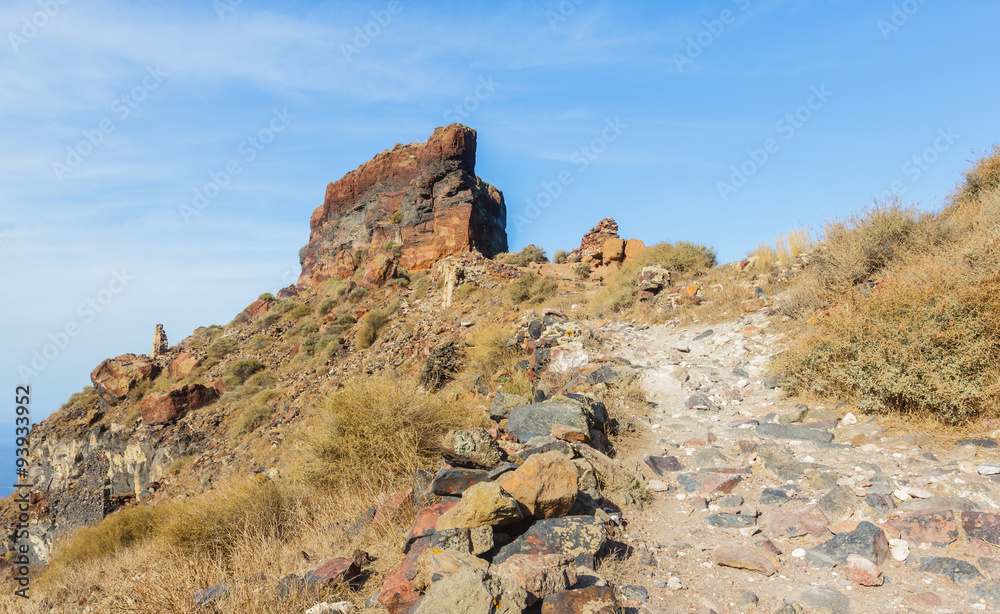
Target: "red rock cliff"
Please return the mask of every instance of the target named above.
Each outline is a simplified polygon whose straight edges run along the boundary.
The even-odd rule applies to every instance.
[[[428,269],[441,258],[475,250],[488,257],[507,250],[506,209],[502,193],[475,175],[476,131],[458,123],[435,130],[426,143],[399,145],[382,153],[327,187],[325,201],[312,215],[310,241],[300,252],[302,271],[299,284],[313,286],[328,279],[350,277],[378,254],[386,252],[387,242],[402,244],[399,265],[411,270]]]

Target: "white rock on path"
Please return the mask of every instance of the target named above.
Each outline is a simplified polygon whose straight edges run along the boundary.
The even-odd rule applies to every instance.
[[[890,551],[894,560],[902,562],[908,558],[909,552],[908,542],[906,540],[898,539],[889,540]]]
[[[978,473],[981,475],[993,475],[1000,474],[1000,463],[983,463],[978,466]]]

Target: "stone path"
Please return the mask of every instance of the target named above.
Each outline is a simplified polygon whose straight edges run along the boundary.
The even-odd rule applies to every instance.
[[[916,612],[939,613],[1000,611],[1000,475],[990,475],[999,456],[995,440],[972,441],[946,449],[936,449],[927,434],[892,434],[871,418],[846,414],[847,409],[826,405],[792,405],[766,376],[769,360],[779,349],[780,337],[770,332],[777,317],[763,310],[707,331],[703,328],[609,326],[604,329],[624,357],[643,368],[643,383],[653,403],[638,442],[620,455],[625,465],[643,471],[652,500],[642,512],[630,514],[628,534],[643,566],[633,582],[647,592],[632,590],[634,612],[846,612],[861,613]]]

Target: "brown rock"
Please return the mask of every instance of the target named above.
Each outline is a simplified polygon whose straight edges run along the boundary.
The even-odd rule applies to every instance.
[[[741,306],[744,312],[754,312],[764,308],[766,304],[764,299],[751,299],[743,302]]]
[[[169,347],[168,340],[162,324],[155,324],[154,335],[150,357],[152,358],[156,358],[166,353]]]
[[[214,388],[210,388],[200,384],[189,384],[164,393],[148,395],[139,405],[139,410],[146,424],[162,424],[180,419],[190,411],[194,411],[218,399],[218,394]]]
[[[958,529],[953,510],[948,509],[939,509],[935,510],[927,510],[906,515],[891,521],[887,524],[899,530],[901,537],[912,544],[929,544],[934,546],[943,547],[954,542],[958,539]]]
[[[507,493],[524,506],[528,513],[536,518],[556,518],[566,515],[577,499],[578,470],[575,464],[558,451],[531,455],[524,464],[516,470],[500,477],[498,483]]]
[[[591,586],[591,587],[569,590],[546,597],[543,602],[540,614],[615,614],[620,611],[620,605],[611,586]]]
[[[768,576],[772,575],[777,571],[779,564],[778,558],[775,554],[754,548],[729,546],[716,548],[712,555],[712,562],[717,565],[749,570],[758,572]]]
[[[377,506],[375,516],[372,522],[377,526],[381,526],[390,523],[402,513],[404,509],[410,508],[414,502],[414,488],[403,489],[388,496],[382,503]]]
[[[605,240],[602,249],[602,259],[604,264],[623,261],[625,257],[625,240],[618,238],[610,238]]]
[[[320,567],[306,574],[305,579],[308,585],[317,584],[323,586],[333,584],[341,584],[356,585],[360,578],[360,569],[356,561],[352,558],[336,558],[329,561]]]
[[[363,274],[359,284],[371,290],[382,286],[395,275],[396,269],[396,263],[392,258],[385,254],[377,254],[370,261]]]
[[[882,572],[875,563],[862,556],[855,554],[850,554],[847,558],[847,563],[844,569],[846,579],[864,586],[881,586],[884,581]]]
[[[528,554],[518,554],[511,557],[496,567],[496,575],[525,589],[528,595],[527,602],[529,606],[551,595],[564,591],[576,583],[577,578],[574,566],[571,559],[559,554],[538,555]]]
[[[437,531],[457,528],[470,528],[508,524],[522,520],[524,515],[517,501],[507,493],[495,482],[481,482],[471,487],[463,493],[461,501],[442,515],[437,522]]]
[[[182,379],[187,376],[194,370],[201,365],[204,359],[199,357],[195,353],[185,351],[176,355],[171,362],[168,368],[168,374],[171,379]]]
[[[581,443],[586,443],[589,439],[589,431],[585,432],[578,428],[564,425],[554,424],[551,429],[552,436],[563,441]]]
[[[827,519],[816,504],[791,508],[777,508],[765,512],[759,522],[772,537],[797,537],[807,535],[821,536],[827,533]]]
[[[615,239],[619,238],[617,224],[613,218],[606,218],[601,221],[583,237],[580,247],[571,251],[570,256],[579,256],[582,262],[600,265],[602,261],[603,249],[605,242],[609,239]]]
[[[417,574],[411,584],[416,588],[424,590],[435,582],[460,572],[466,569],[477,569],[484,572],[488,570],[489,563],[485,560],[471,554],[449,549],[441,550],[433,549],[427,549],[420,558],[417,567]]]
[[[264,299],[258,299],[246,307],[243,312],[247,315],[248,318],[255,318],[267,312],[272,302]]]
[[[146,356],[138,356],[134,354],[125,354],[114,358],[105,360],[92,371],[91,380],[96,390],[105,401],[111,405],[118,405],[139,381],[154,379],[158,374],[159,370]]]
[[[361,251],[359,266],[367,266],[366,255],[376,253],[387,240],[402,244],[400,265],[412,271],[426,269],[442,258],[476,250],[488,257],[507,251],[506,208],[501,192],[475,176],[476,148],[476,131],[458,123],[435,130],[426,143],[402,145],[382,153],[327,187],[324,204],[312,213],[310,241],[301,251],[302,267],[299,285],[311,287],[331,278],[347,279],[356,272],[355,253]]]
[[[630,239],[626,242],[625,249],[625,259],[627,260],[634,257],[645,248],[644,242],[638,239]]]

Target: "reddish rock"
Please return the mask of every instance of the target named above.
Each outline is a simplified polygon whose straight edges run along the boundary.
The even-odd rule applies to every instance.
[[[659,294],[665,289],[669,287],[670,281],[670,272],[665,268],[658,266],[648,266],[640,269],[637,274],[638,296],[639,300],[648,300]]]
[[[592,263],[597,265],[601,265],[603,260],[603,250],[605,243],[608,239],[619,239],[618,226],[613,218],[606,218],[601,221],[583,237],[580,247],[571,251],[570,256],[579,256],[583,262]]]
[[[475,176],[476,148],[476,131],[458,123],[435,130],[426,143],[400,145],[382,153],[327,187],[324,203],[312,213],[310,241],[301,251],[302,269],[299,285],[310,287],[332,278],[345,279],[352,276],[359,266],[367,266],[366,255],[377,253],[387,240],[402,244],[399,264],[411,271],[426,269],[442,258],[476,250],[488,257],[507,251],[506,208],[501,192]],[[357,251],[361,254],[360,262],[355,263]]]
[[[294,284],[288,286],[279,290],[276,296],[277,300],[283,300],[297,296],[300,292],[298,287]]]
[[[927,607],[936,607],[941,606],[943,602],[939,596],[933,593],[927,592],[915,594],[910,598],[910,602],[915,605]]]
[[[705,470],[696,473],[682,474],[678,475],[678,485],[688,492],[712,493],[717,492],[729,494],[744,480],[742,474],[737,473],[733,474],[715,471]]]
[[[519,554],[560,554],[574,559],[577,565],[593,568],[595,555],[602,550],[607,539],[607,531],[602,523],[589,516],[573,516],[562,518],[536,521],[525,533],[506,546],[502,547],[493,559],[493,564],[501,564],[509,558]]]
[[[586,443],[589,439],[589,431],[584,431],[579,428],[564,425],[554,424],[551,429],[552,436],[563,441],[581,443]]]
[[[519,554],[511,557],[496,567],[496,575],[525,589],[528,595],[527,605],[531,605],[551,595],[562,592],[577,582],[575,569],[572,564],[572,560],[558,554],[542,555]]]
[[[246,307],[243,312],[248,318],[253,319],[267,312],[272,302],[264,299],[258,299]]]
[[[970,511],[962,511],[961,516],[963,528],[970,540],[974,539],[979,540],[988,544],[1000,545],[1000,515],[994,513]]]
[[[543,602],[540,614],[615,614],[620,611],[620,605],[611,586],[592,586],[585,588],[570,590],[546,597]]]
[[[456,501],[447,501],[445,502],[422,508],[417,514],[410,531],[405,541],[404,552],[408,551],[413,542],[419,538],[433,534],[436,529],[438,520],[443,515],[459,503]]]
[[[351,558],[335,558],[316,569],[307,573],[304,579],[307,585],[317,584],[323,586],[334,584],[356,585],[360,578],[361,573],[357,562]]]
[[[866,558],[856,554],[850,554],[847,558],[847,563],[844,568],[845,576],[847,580],[851,581],[864,586],[881,586],[884,581],[881,569],[871,561]]]
[[[432,494],[440,496],[460,496],[471,486],[489,479],[489,472],[484,470],[446,467],[437,473],[430,485],[430,490]]]
[[[770,576],[777,572],[779,564],[778,556],[770,552],[751,548],[734,546],[732,547],[720,547],[715,549],[712,554],[712,562],[717,565],[755,571]]]
[[[391,522],[401,514],[405,508],[412,506],[414,502],[414,488],[408,488],[389,495],[384,502],[377,506],[375,515],[373,521],[374,524],[379,526],[387,524]]]
[[[777,508],[765,512],[759,522],[772,537],[797,537],[807,535],[821,536],[827,533],[827,525],[828,521],[826,517],[816,504],[790,508]]]
[[[751,299],[743,302],[741,306],[744,312],[754,312],[764,308],[765,307],[765,303],[764,299]]]
[[[395,260],[385,254],[377,254],[371,260],[365,270],[359,284],[371,290],[382,286],[395,275],[396,269],[396,264]]]
[[[139,410],[146,424],[162,424],[180,419],[190,411],[194,411],[214,401],[219,397],[216,390],[200,384],[189,384],[164,393],[148,395],[139,405]]]
[[[184,351],[176,355],[171,362],[168,368],[168,376],[173,379],[182,379],[187,376],[199,366],[201,365],[204,359],[191,352]]]
[[[114,358],[106,359],[91,372],[91,380],[98,394],[110,405],[117,405],[140,381],[154,379],[160,370],[145,356],[140,356],[133,354],[125,354]]]
[[[645,248],[644,242],[638,239],[630,239],[626,242],[625,249],[625,259],[628,260],[634,257]]]
[[[943,547],[954,542],[958,539],[958,529],[953,510],[948,509],[939,509],[935,510],[927,510],[906,515],[891,521],[887,523],[898,530],[902,538],[913,544],[929,544],[934,546]]]
[[[401,570],[395,570],[387,575],[378,598],[379,603],[388,610],[389,614],[398,614],[408,611],[416,602],[421,597],[420,593],[414,590],[410,582]]]
[[[610,238],[605,240],[602,250],[602,261],[606,264],[613,262],[620,262],[624,260],[625,256],[625,240],[618,238]]]

